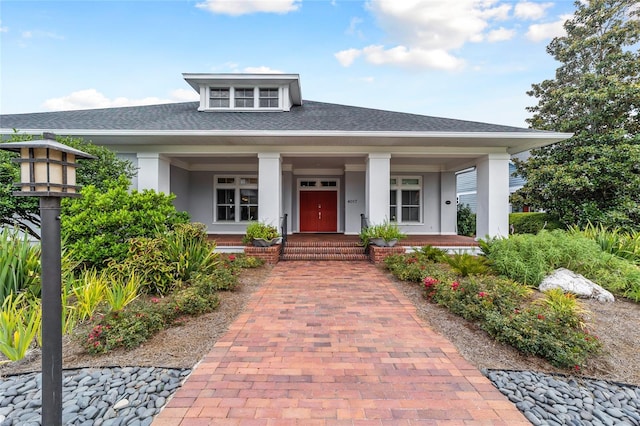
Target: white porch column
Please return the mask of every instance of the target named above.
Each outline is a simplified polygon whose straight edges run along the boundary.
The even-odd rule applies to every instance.
[[[390,163],[391,153],[372,153],[368,155],[366,170],[366,216],[368,217],[370,224],[379,224],[389,219],[390,193]]]
[[[258,215],[260,221],[279,227],[280,221],[282,202],[282,187],[281,158],[279,153],[259,153],[258,156],[259,163],[258,168]]]
[[[137,160],[138,171],[137,180],[137,190],[152,189],[158,192],[170,193],[170,164],[168,160],[158,153],[137,153]]]
[[[508,224],[509,220],[509,165],[510,155],[506,154],[489,154],[477,163],[477,203],[476,234],[478,238],[501,236],[509,236]]]

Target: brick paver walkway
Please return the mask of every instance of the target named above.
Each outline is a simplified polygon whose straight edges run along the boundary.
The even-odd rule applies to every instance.
[[[365,262],[282,262],[276,265],[266,283],[253,296],[247,308],[203,360],[154,421],[153,426],[238,425],[460,425],[475,424],[498,425],[530,425],[521,414],[479,371],[464,360],[451,343],[427,327],[415,314],[415,308],[375,266]]]

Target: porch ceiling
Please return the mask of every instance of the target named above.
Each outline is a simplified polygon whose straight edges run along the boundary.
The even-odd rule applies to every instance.
[[[391,169],[412,169],[421,170],[425,169],[452,170],[466,167],[477,155],[466,154],[468,155],[445,156],[441,155],[436,156],[430,155],[392,156],[391,161]],[[320,170],[333,169],[343,170],[346,165],[366,165],[366,154],[330,155],[283,155],[283,164],[290,166],[294,169]],[[258,165],[257,155],[220,155],[204,154],[199,156],[170,155],[169,158],[177,160],[176,164],[191,169],[215,169],[219,167],[228,167],[235,164],[244,170],[248,167],[257,169]]]

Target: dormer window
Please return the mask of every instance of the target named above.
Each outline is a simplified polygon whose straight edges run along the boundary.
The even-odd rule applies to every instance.
[[[237,88],[234,90],[235,106],[237,108],[254,108],[254,88]]]
[[[183,74],[186,80],[200,95],[199,111],[213,112],[218,111],[258,112],[269,111],[290,111],[292,107],[302,105],[299,76],[295,74]]]
[[[262,108],[278,108],[279,104],[278,102],[279,98],[278,89],[274,88],[259,88],[259,106]]]
[[[209,105],[212,108],[228,108],[230,105],[230,88],[214,88],[210,88]]]

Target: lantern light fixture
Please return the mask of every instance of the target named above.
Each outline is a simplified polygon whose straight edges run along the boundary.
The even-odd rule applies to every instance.
[[[55,141],[55,135],[45,132],[41,140],[1,143],[0,149],[17,152],[21,155],[13,160],[20,164],[21,181],[15,185],[20,189],[13,194],[17,196],[60,197],[77,197],[79,188],[76,184],[76,169],[78,168],[77,159],[95,159],[96,157],[79,150],[70,147]]]

